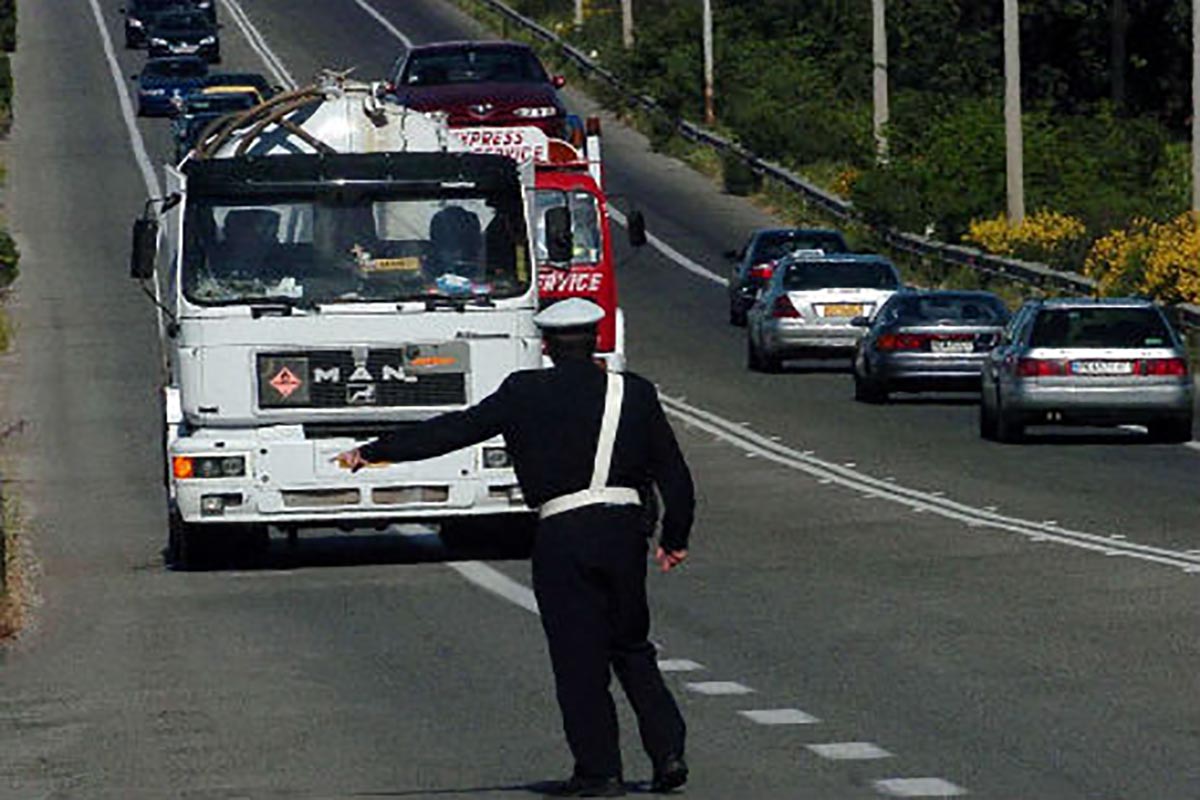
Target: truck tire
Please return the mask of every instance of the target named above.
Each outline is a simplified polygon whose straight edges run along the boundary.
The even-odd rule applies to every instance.
[[[184,521],[178,510],[172,509],[169,514],[169,524],[167,560],[172,568],[181,571],[192,571],[211,567],[215,560],[216,550],[213,533],[208,527]]]

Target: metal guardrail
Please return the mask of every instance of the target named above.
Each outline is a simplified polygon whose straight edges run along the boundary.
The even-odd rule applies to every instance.
[[[866,223],[849,201],[830,193],[779,165],[765,160],[741,146],[691,122],[674,117],[653,98],[634,91],[610,71],[596,64],[585,54],[552,32],[498,0],[476,0],[558,50],[561,56],[583,71],[607,84],[636,106],[667,117],[684,138],[738,157],[753,171],[788,187],[839,220],[856,221],[866,224],[889,246],[904,252],[1005,277],[1034,286],[1059,289],[1089,295],[1096,294],[1098,281],[1075,272],[1056,270],[1044,264],[1000,257],[967,246],[947,244],[918,235]],[[1193,328],[1200,328],[1200,305],[1180,304],[1173,308],[1181,324]]]

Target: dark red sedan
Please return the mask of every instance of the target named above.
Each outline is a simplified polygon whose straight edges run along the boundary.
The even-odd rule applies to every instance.
[[[445,111],[452,127],[529,125],[538,127],[551,137],[564,139],[566,112],[556,90],[564,85],[563,77],[549,75],[532,49],[523,43],[462,41],[423,45],[412,48],[398,61],[391,74],[389,90],[400,104],[421,111]]]

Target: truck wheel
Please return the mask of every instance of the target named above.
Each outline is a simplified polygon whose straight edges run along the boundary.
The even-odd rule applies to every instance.
[[[1190,414],[1187,418],[1176,418],[1153,421],[1148,426],[1149,434],[1152,440],[1162,443],[1178,444],[1190,441],[1192,437],[1193,418]]]
[[[172,568],[183,571],[190,571],[212,567],[216,549],[212,530],[205,530],[210,527],[184,521],[178,510],[173,509],[170,513],[167,559]]]

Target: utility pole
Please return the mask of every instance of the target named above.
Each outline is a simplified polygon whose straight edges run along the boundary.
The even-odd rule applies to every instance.
[[[1023,146],[1021,116],[1018,0],[1004,0],[1004,49],[1005,83],[1004,106],[1006,146],[1006,180],[1008,207],[1008,223],[1012,226],[1022,224],[1025,214],[1023,179]]]
[[[621,0],[622,12],[622,36],[624,48],[628,50],[633,48],[634,44],[633,0]]]
[[[582,29],[584,22],[584,0],[575,0],[574,5],[574,26],[576,30]]]
[[[1200,0],[1193,0],[1192,5],[1193,60],[1192,79],[1192,209],[1200,212]]]
[[[888,90],[888,55],[886,33],[885,0],[872,0],[873,32],[873,123],[877,162],[886,163],[888,159],[888,144],[886,136],[886,127],[889,119]]]
[[[703,0],[703,40],[704,62],[704,111],[706,126],[715,123],[713,77],[713,50],[712,13],[711,0]]]

